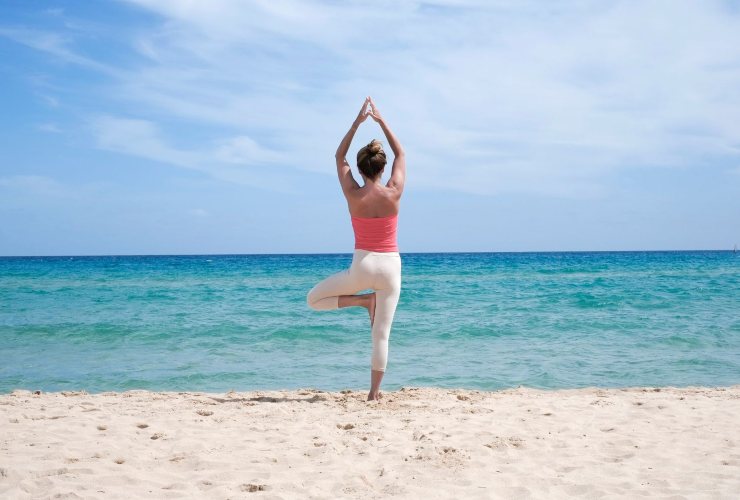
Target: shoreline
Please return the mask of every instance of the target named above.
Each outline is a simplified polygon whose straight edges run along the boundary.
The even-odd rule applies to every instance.
[[[0,420],[7,432],[0,442],[0,495],[7,498],[64,495],[68,498],[160,498],[190,496],[230,498],[256,494],[269,499],[313,496],[353,498],[414,497],[518,498],[619,497],[647,494],[697,498],[731,498],[740,487],[740,384],[726,387],[659,387],[552,389],[513,388],[496,391],[417,387],[385,392],[380,402],[365,402],[366,391],[276,390],[218,393],[133,390],[90,394],[80,390],[36,394],[22,389],[0,395]]]
[[[307,387],[240,390],[231,389],[227,391],[201,390],[159,389],[148,389],[136,388],[121,390],[103,390],[93,391],[85,389],[70,389],[50,390],[15,388],[5,392],[0,392],[0,398],[11,396],[18,396],[37,397],[41,395],[84,396],[117,396],[138,394],[224,396],[231,394],[296,393],[307,392],[320,394],[345,396],[347,393],[358,394],[367,389],[359,389],[347,387],[340,389],[322,389],[308,385]],[[633,386],[598,386],[594,385],[574,387],[561,387],[555,388],[532,386],[522,384],[496,389],[484,389],[465,387],[452,387],[427,385],[415,386],[401,386],[397,389],[381,390],[382,394],[394,394],[422,390],[457,392],[467,392],[491,395],[521,391],[528,391],[544,393],[563,393],[585,391],[606,391],[629,392],[633,391],[650,392],[659,392],[672,390],[679,391],[719,391],[740,389],[740,383],[725,385],[657,385]]]

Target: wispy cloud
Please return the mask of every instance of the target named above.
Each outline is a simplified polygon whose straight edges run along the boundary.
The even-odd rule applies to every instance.
[[[254,170],[249,166],[289,164],[305,170],[333,173],[332,153],[365,94],[372,94],[407,148],[411,178],[417,186],[477,193],[524,192],[570,196],[594,196],[606,191],[612,175],[624,168],[712,166],[706,158],[722,156],[737,160],[740,132],[740,17],[721,2],[650,2],[566,3],[445,1],[423,2],[340,3],[280,1],[246,3],[234,0],[187,2],[172,0],[129,0],[130,4],[160,17],[158,28],[133,34],[127,43],[139,58],[104,64],[71,49],[69,41],[62,36],[17,28],[3,28],[0,33],[69,62],[106,73],[109,117],[97,120],[94,129],[100,147],[200,171],[237,182],[270,184],[260,177],[271,170]],[[177,148],[162,137],[190,125],[201,132],[198,148]],[[361,132],[358,141],[380,132],[371,126]],[[117,118],[123,105],[132,119]]]
[[[90,180],[81,182],[65,180],[62,173],[57,176],[27,174],[15,175],[6,175],[0,176],[0,190],[4,190],[0,200],[5,201],[9,199],[21,200],[25,204],[31,200],[31,206],[38,200],[54,198],[67,200],[96,199],[101,196],[110,196],[112,184],[106,181],[96,180]]]
[[[113,151],[203,172],[217,178],[247,185],[262,186],[265,180],[277,182],[276,190],[283,191],[290,187],[289,176],[280,170],[275,169],[275,165],[284,162],[285,158],[281,153],[265,149],[248,136],[238,136],[218,140],[210,144],[196,148],[186,148],[174,146],[165,138],[157,125],[151,121],[107,116],[101,116],[91,122],[93,133],[97,139],[97,146],[102,149]]]
[[[42,123],[37,126],[38,130],[45,132],[54,133],[62,133],[62,129],[57,125],[54,123]]]
[[[67,191],[65,186],[49,176],[31,175],[12,175],[8,176],[0,177],[0,188],[8,188],[18,192],[28,192],[43,195],[51,195],[62,194]]]
[[[207,210],[200,208],[194,208],[189,210],[188,209],[188,214],[199,218],[206,217],[210,214]]]
[[[160,136],[160,132],[154,124],[146,120],[109,117],[100,117],[93,122],[94,131],[98,140],[98,146],[104,149],[132,155],[189,168],[196,168],[201,156],[197,151],[180,150],[167,145]]]
[[[205,4],[168,1],[134,0],[136,4],[164,17],[163,30],[140,37],[139,46],[157,47],[155,64],[140,66],[123,84],[128,94],[172,115],[258,131],[268,137],[280,137],[296,157],[306,158],[317,145],[322,152],[330,152],[364,93],[373,93],[410,151],[409,162],[416,182],[429,186],[477,192],[528,191],[573,195],[597,192],[610,172],[622,168],[699,164],[705,154],[731,153],[740,140],[740,124],[734,119],[740,111],[740,21],[718,3],[633,3],[585,4],[573,2],[547,8],[540,3],[478,2],[409,2],[381,5],[274,2],[250,5],[226,0]]]
[[[113,67],[77,53],[69,47],[71,41],[69,36],[50,31],[15,27],[4,27],[0,26],[0,35],[37,50],[48,53],[60,61],[77,65],[113,76],[116,72]]]
[[[60,104],[58,99],[52,96],[44,94],[39,94],[38,96],[44,103],[53,108],[57,108]]]

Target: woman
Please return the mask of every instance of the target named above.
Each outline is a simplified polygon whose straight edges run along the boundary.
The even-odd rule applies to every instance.
[[[317,284],[309,293],[307,299],[309,305],[315,310],[326,310],[356,306],[368,309],[372,333],[371,386],[367,400],[378,400],[381,396],[379,389],[387,363],[388,343],[392,322],[400,294],[401,282],[401,262],[396,239],[398,212],[405,179],[405,154],[399,142],[387,125],[371,98],[367,97],[354,123],[342,140],[335,155],[340,184],[348,205],[355,237],[355,249],[350,269],[335,274]],[[389,181],[383,186],[381,179],[386,163],[386,156],[379,141],[373,140],[357,153],[357,165],[364,182],[362,187],[354,180],[346,155],[355,132],[368,116],[372,117],[381,127],[395,156]],[[373,289],[373,293],[357,294],[365,289]]]

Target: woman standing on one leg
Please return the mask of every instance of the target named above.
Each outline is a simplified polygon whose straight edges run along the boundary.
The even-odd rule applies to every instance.
[[[307,299],[309,305],[316,310],[325,310],[355,306],[365,307],[369,313],[372,333],[371,384],[368,400],[380,399],[380,385],[386,368],[390,330],[400,293],[401,283],[401,261],[396,241],[397,219],[405,178],[405,156],[401,145],[380,114],[372,99],[368,96],[352,126],[340,143],[335,156],[340,185],[347,201],[355,237],[355,250],[350,268],[329,277],[317,284],[309,293]],[[383,186],[381,179],[386,163],[386,156],[379,141],[373,140],[357,153],[357,165],[364,182],[362,187],[354,179],[346,157],[352,139],[358,127],[368,116],[372,117],[381,127],[395,156],[389,181]],[[357,294],[364,289],[373,289],[373,293]]]

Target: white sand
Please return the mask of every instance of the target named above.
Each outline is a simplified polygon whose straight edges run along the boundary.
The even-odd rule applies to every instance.
[[[385,393],[382,403],[364,402],[365,392],[329,393],[316,390],[251,392],[226,394],[130,392],[89,395],[83,392],[33,394],[24,390],[0,396],[0,498],[315,498],[565,498],[740,498],[740,385],[728,388],[598,389],[551,391],[520,389],[495,392],[417,388]]]

